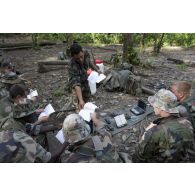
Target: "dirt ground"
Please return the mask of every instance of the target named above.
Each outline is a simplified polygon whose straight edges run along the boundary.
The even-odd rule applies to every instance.
[[[62,69],[52,71],[45,73],[37,73],[37,60],[44,60],[51,57],[57,57],[58,53],[59,52],[64,50],[64,44],[60,43],[53,46],[48,46],[42,47],[38,50],[31,49],[27,49],[8,51],[4,52],[4,55],[10,57],[16,65],[17,70],[24,74],[24,77],[28,79],[32,82],[32,88],[38,90],[40,101],[44,104],[51,103],[55,110],[60,110],[69,100],[70,94],[63,90],[68,78],[67,71],[67,65]],[[137,66],[135,66],[135,73],[142,75],[142,81],[143,85],[151,89],[157,90],[161,84],[170,85],[173,81],[182,80],[193,81],[195,84],[195,67],[183,67],[167,60],[168,57],[180,59],[195,60],[195,49],[184,49],[176,47],[164,49],[158,56],[153,56],[150,50],[147,50],[143,53],[139,55],[141,60],[146,62],[150,62],[153,68],[147,69]],[[122,109],[126,108],[131,105],[135,104],[140,97],[135,97],[122,93],[115,93],[107,92],[100,87],[93,99],[94,103],[104,111],[114,110],[119,108]],[[137,142],[139,133],[138,128],[140,124],[132,128],[124,131],[114,136],[115,143],[117,144],[120,151],[128,153],[131,157]],[[116,51],[108,50],[103,47],[101,48],[93,47],[93,52],[96,59],[100,59],[108,61],[113,53]],[[106,46],[121,51],[122,47],[120,46]],[[148,94],[143,94],[140,98],[147,100]],[[149,123],[150,119],[145,121],[145,125]],[[87,49],[92,49],[88,45]]]

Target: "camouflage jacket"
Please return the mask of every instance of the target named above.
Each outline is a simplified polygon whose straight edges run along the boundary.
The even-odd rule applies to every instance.
[[[105,138],[101,138],[98,136],[93,136],[84,141],[79,144],[78,143],[74,145],[69,147],[69,149],[64,152],[61,156],[61,162],[68,163],[101,163],[117,163],[122,162],[115,148],[112,144],[112,143],[108,137],[108,136],[103,137]],[[101,141],[98,147],[100,148],[98,149],[96,149],[97,144],[94,143],[94,138]]]
[[[94,136],[90,136],[83,141],[82,141],[71,146],[61,155],[61,162],[68,163],[101,163],[99,162],[106,163],[117,163],[122,162],[122,159],[120,158],[118,153],[115,147],[112,143],[109,134],[108,135],[103,125],[102,129],[97,129],[97,131],[96,131],[98,135]]]
[[[15,105],[13,107],[13,117],[16,118],[22,118],[26,116],[28,116],[34,113],[35,113],[35,111],[39,108],[39,104],[37,102],[33,102],[32,100],[27,99],[27,103],[26,104],[22,104],[21,106],[21,104]]]
[[[20,76],[19,78],[19,76],[15,74],[10,76],[8,75],[4,75],[0,80],[2,87],[8,90],[15,84],[20,84],[24,85],[26,84],[25,82],[26,80],[21,78]]]
[[[24,163],[31,163],[35,161],[37,159],[41,160],[43,162],[48,162],[51,158],[51,153],[47,152],[41,145],[37,143],[29,136],[25,133],[20,131],[14,130],[10,130],[8,131],[4,131],[0,132],[0,162],[7,163],[15,163],[19,162]]]
[[[9,96],[9,92],[5,87],[4,83],[1,83],[0,81],[0,100],[5,97],[8,96]]]
[[[12,114],[13,108],[13,102],[8,96],[3,98],[0,100],[0,120],[3,118],[7,117],[11,112]]]
[[[191,159],[190,154],[192,153],[189,151],[193,150],[194,144],[193,130],[190,122],[184,118],[180,118],[172,116],[162,120],[160,124],[152,128],[145,132],[136,149],[133,159],[134,162],[181,162],[190,161]]]
[[[87,78],[88,78],[87,71],[89,68],[96,69],[97,72],[97,67],[93,66],[90,60],[90,57],[88,52],[86,51],[84,51],[84,63],[85,64],[81,65],[72,58],[69,64],[68,70],[69,74],[69,84],[71,89],[75,87],[76,86],[81,86],[82,90],[83,88],[87,88],[89,89]]]

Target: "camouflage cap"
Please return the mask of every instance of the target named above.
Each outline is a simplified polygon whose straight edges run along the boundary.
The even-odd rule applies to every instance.
[[[69,140],[71,143],[75,143],[82,140],[86,138],[90,135],[91,130],[89,125],[85,122],[81,116],[77,114],[69,114],[65,119],[63,125],[63,131],[65,139]]]
[[[149,103],[154,107],[156,107],[162,109],[162,110],[167,112],[170,113],[179,113],[177,102],[177,98],[171,91],[164,89],[159,90],[154,96],[149,96],[148,99]]]
[[[22,118],[30,115],[36,111],[38,109],[36,104],[32,102],[33,101],[27,99],[27,103],[25,104],[14,105],[13,110],[13,117],[16,118]]]

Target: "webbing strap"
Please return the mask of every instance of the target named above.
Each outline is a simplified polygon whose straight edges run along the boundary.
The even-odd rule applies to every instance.
[[[103,149],[103,145],[99,137],[97,136],[93,136],[92,139],[95,149],[95,151],[102,151]]]

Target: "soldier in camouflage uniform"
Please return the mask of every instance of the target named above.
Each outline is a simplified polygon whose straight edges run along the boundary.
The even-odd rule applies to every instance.
[[[20,84],[25,85],[28,87],[30,87],[31,84],[30,81],[27,80],[23,78],[22,78],[21,74],[19,77],[15,72],[14,73],[10,67],[9,69],[9,63],[5,62],[1,64],[1,70],[0,87],[0,98],[2,98],[8,95],[9,93],[10,88],[14,85],[16,84]]]
[[[176,95],[178,102],[178,107],[180,115],[183,116],[187,117],[188,119],[192,124],[194,131],[194,136],[195,134],[195,89],[192,89],[192,84],[186,81],[179,81],[174,83],[173,83],[171,87],[170,87],[172,92]]]
[[[30,163],[35,162],[36,158],[42,162],[48,162],[51,158],[51,153],[46,151],[42,146],[34,141],[30,136],[23,132],[19,130],[6,130],[8,131],[4,131],[0,132],[0,162],[3,163]]]
[[[146,129],[136,149],[136,151],[133,157],[133,162],[185,162],[193,160],[193,156],[191,151],[193,151],[194,145],[193,129],[191,123],[187,119],[183,117],[179,117],[179,114],[176,102],[177,100],[176,96],[169,90],[161,89],[155,95],[148,98],[149,103],[154,107],[155,115],[160,117],[157,123],[151,123]]]
[[[0,132],[0,163],[23,163],[44,162],[55,162],[59,157],[64,150],[68,145],[69,143],[66,142],[63,144],[53,152],[52,153],[47,151],[39,144],[34,141],[30,136],[23,132],[18,129],[11,129],[13,130],[9,130]]]
[[[95,133],[99,135],[89,135],[91,134],[91,130],[88,124],[77,114],[72,114],[68,116],[67,116],[64,122],[63,127],[63,131],[65,139],[65,140],[69,142],[70,144],[68,148],[61,156],[61,162],[72,163],[79,163],[77,162],[84,163],[90,163],[88,162],[95,163],[100,162],[109,163],[113,163],[122,162],[114,146],[111,141],[109,133],[108,134],[104,128],[104,125],[99,122],[96,117],[92,117],[93,122],[96,126],[96,131]]]
[[[0,102],[0,120],[5,117],[7,117],[11,112],[12,114],[14,103],[18,105],[21,100],[22,99],[26,96],[25,91],[25,90],[24,86],[20,85],[15,85],[13,86],[12,86],[9,92],[9,96],[7,96],[1,99]]]
[[[33,102],[25,99],[24,100],[19,100],[24,103],[22,104],[17,104],[13,106],[13,114],[0,120],[0,131],[4,131],[10,129],[19,129],[25,132],[31,136],[39,143],[43,146],[47,145],[46,144],[46,140],[45,133],[49,131],[53,131],[59,128],[53,125],[47,125],[41,124],[44,122],[48,120],[48,118],[42,117],[39,120],[38,117],[39,113],[36,113],[37,109],[37,105]]]
[[[100,73],[100,72],[97,67],[96,67],[91,63],[89,54],[87,51],[83,51],[81,46],[77,44],[73,44],[70,49],[71,54],[71,58],[70,63],[68,68],[69,76],[69,86],[73,93],[73,97],[72,100],[74,105],[76,106],[77,110],[83,108],[84,104],[89,100],[90,96],[90,89],[89,87],[87,77],[88,79],[87,70],[91,68]]]

